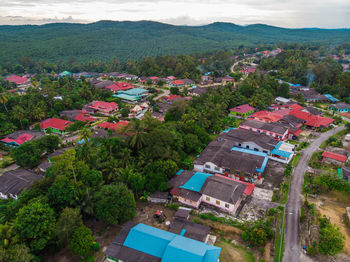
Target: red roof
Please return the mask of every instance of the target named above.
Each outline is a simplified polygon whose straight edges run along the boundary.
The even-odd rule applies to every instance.
[[[317,115],[311,115],[308,119],[308,121],[304,124],[306,125],[314,127],[327,126],[333,122],[335,120],[333,119],[324,117]]]
[[[245,104],[243,105],[237,106],[233,108],[232,108],[229,110],[235,112],[239,113],[243,113],[241,114],[246,113],[254,110],[256,109],[247,104]]]
[[[263,111],[258,111],[250,116],[250,118],[260,121],[267,122],[276,122],[283,118],[283,116],[278,114],[273,113],[275,112]]]
[[[305,121],[308,121],[311,114],[307,112],[305,112],[298,110],[292,110],[290,113],[290,115],[292,115],[296,117],[297,118],[301,119]]]
[[[279,109],[281,110],[277,110],[273,112],[273,113],[283,116],[289,115],[291,111],[290,109]]]
[[[82,113],[80,113],[76,115],[74,119],[74,120],[78,121],[87,122],[91,122],[95,121],[95,118],[92,117],[88,114]]]
[[[41,121],[40,125],[41,129],[53,128],[64,131],[66,127],[67,127],[74,122],[56,118],[51,118]]]
[[[350,146],[346,149],[349,151],[350,151]]]
[[[13,75],[9,77],[6,80],[10,82],[15,83],[21,85],[19,84],[24,84],[28,82],[28,79],[24,77]]]
[[[110,129],[115,131],[116,130],[128,125],[129,123],[129,121],[120,121],[116,123],[104,122],[103,122],[97,125],[97,127],[99,127],[105,129]]]
[[[16,139],[12,139],[7,137],[1,140],[3,142],[7,143],[11,143],[13,142],[17,144],[18,145],[20,145],[32,139],[33,137],[33,135],[27,134],[23,133],[25,134],[23,134]]]
[[[251,195],[253,192],[255,188],[255,185],[247,182],[242,181],[232,178],[224,176],[219,174],[215,174],[215,176],[219,176],[227,179],[230,180],[246,185],[246,188],[245,188],[243,193],[247,195]]]
[[[151,80],[157,80],[159,78],[156,76],[152,76],[148,78]]]
[[[126,90],[134,88],[134,86],[126,82],[116,82],[111,85],[104,87],[107,89],[109,89],[114,92]]]
[[[324,151],[322,155],[325,159],[326,158],[332,159],[343,163],[347,160],[347,157],[346,156],[331,152],[328,151]]]
[[[172,101],[176,98],[181,98],[181,96],[179,95],[175,95],[171,94],[170,96],[165,96],[163,97],[171,101]]]
[[[174,76],[168,76],[167,79],[170,80],[175,80],[177,78]]]
[[[118,104],[114,102],[109,102],[97,101],[93,101],[87,106],[90,108],[95,109],[99,111],[108,112],[116,110],[118,108]]]
[[[293,104],[288,107],[292,110],[300,110],[304,109],[304,107],[296,103],[297,104]]]
[[[184,82],[181,80],[174,80],[176,81],[172,81],[171,83],[176,86],[183,85],[184,85]]]
[[[298,129],[292,133],[293,135],[297,136],[301,134],[302,132],[302,130],[300,129]]]

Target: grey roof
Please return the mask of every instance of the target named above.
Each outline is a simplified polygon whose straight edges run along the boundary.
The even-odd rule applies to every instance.
[[[43,178],[44,177],[40,175],[31,170],[27,170],[22,168],[20,169],[14,170],[6,172],[2,175],[0,177],[0,192],[4,194],[6,194],[19,195],[25,188],[29,188],[32,184],[34,181],[39,180]]]
[[[164,199],[168,199],[169,193],[167,192],[162,192],[158,191],[156,192],[155,192],[148,197],[153,198]]]
[[[234,170],[238,172],[243,172],[251,174],[255,173],[257,168],[261,168],[262,164],[264,160],[264,157],[252,154],[236,151],[231,149],[234,145],[233,141],[226,140],[224,141],[212,141],[202,152],[198,158],[194,160],[194,164],[202,165],[208,162],[214,163],[217,166],[223,168],[229,168],[231,171]]]
[[[343,177],[347,179],[350,177],[350,167],[342,167]]]
[[[207,178],[201,190],[201,193],[214,198],[218,199],[227,203],[236,204],[236,203],[242,195],[246,187],[246,185],[230,179],[228,179],[222,176],[212,176],[208,178]]]
[[[318,110],[311,106],[308,107],[306,107],[306,109],[310,114],[315,115],[320,115],[323,113],[319,111]]]
[[[56,156],[62,155],[63,153],[69,149],[73,149],[75,147],[69,147],[65,148],[59,149],[48,155],[48,159],[49,158]]]
[[[267,135],[244,129],[232,129],[234,130],[230,130],[226,133],[222,133],[218,138],[219,139],[230,140],[234,142],[240,143],[249,142],[253,142],[258,145],[264,149],[271,150],[275,148],[278,143],[278,141]]]
[[[64,110],[66,111],[61,111],[60,113],[60,117],[69,119],[70,120],[74,120],[75,117],[80,113],[81,113],[81,110]]]
[[[16,139],[22,135],[23,134],[28,134],[33,136],[34,137],[30,140],[38,139],[37,138],[44,136],[44,134],[38,131],[30,130],[19,130],[21,131],[17,131],[6,136],[4,137],[7,137],[11,139]]]
[[[171,224],[170,225],[169,232],[171,232],[176,234],[180,234],[184,228],[186,230],[184,236],[198,241],[205,242],[206,238],[209,233],[210,229],[208,226],[201,225],[199,224],[193,223],[187,220],[179,218],[174,218]]]
[[[37,168],[45,172],[46,172],[46,171],[51,165],[51,163],[47,160],[46,160],[42,162]]]
[[[289,129],[280,123],[268,123],[262,122],[255,120],[246,120],[240,125],[245,125],[250,127],[264,130],[272,132],[279,134],[283,134]]]
[[[203,195],[199,193],[194,191],[189,190],[182,188],[177,188],[178,190],[178,196],[182,197],[186,199],[188,199],[195,202],[198,202],[199,200],[202,196]]]
[[[190,213],[190,209],[184,208],[179,208],[175,214],[174,217],[177,218],[188,220],[186,219],[189,217]]]
[[[190,79],[178,79],[182,81],[183,81],[185,85],[188,84],[193,84],[196,82]]]
[[[113,84],[115,82],[108,80],[106,81],[104,81],[94,84],[97,89],[101,89],[105,88],[105,87]]]
[[[349,109],[350,107],[350,105],[346,103],[339,102],[339,103],[334,104],[331,106],[337,109]]]
[[[124,243],[130,231],[133,227],[137,225],[137,224],[133,222],[129,222],[124,225],[122,229],[119,233],[114,239],[110,245],[109,245],[104,253],[108,256],[113,258],[117,260],[120,260],[124,262],[140,262],[138,261],[147,262],[160,262],[162,258],[158,258],[150,255],[122,245],[124,244]]]
[[[188,91],[188,93],[193,94],[201,95],[207,92],[209,88],[207,87],[196,87],[198,88],[193,88]]]

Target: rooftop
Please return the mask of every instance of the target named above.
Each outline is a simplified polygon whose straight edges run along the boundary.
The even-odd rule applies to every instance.
[[[237,106],[233,108],[232,108],[229,110],[235,112],[239,113],[243,113],[241,114],[246,113],[252,111],[253,111],[256,109],[252,107],[247,104],[245,104],[243,105]]]

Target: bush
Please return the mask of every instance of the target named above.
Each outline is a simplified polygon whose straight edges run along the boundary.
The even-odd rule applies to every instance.
[[[92,247],[92,248],[94,251],[98,251],[100,248],[100,246],[98,242],[94,241]]]
[[[176,204],[172,204],[174,203],[168,205],[169,208],[175,210],[176,212],[179,208],[180,207]]]
[[[199,223],[200,221],[201,220],[197,217],[194,217],[193,219],[193,223]]]
[[[345,244],[344,241],[345,237],[344,236],[340,231],[339,227],[335,225],[331,224],[329,219],[325,217],[319,219],[320,225],[320,236],[318,248],[319,252],[326,255],[330,255],[333,256],[339,253],[343,250]]]

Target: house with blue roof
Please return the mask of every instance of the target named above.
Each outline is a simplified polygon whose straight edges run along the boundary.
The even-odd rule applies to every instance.
[[[220,254],[221,248],[214,246],[189,238],[183,236],[184,230],[179,234],[166,231],[140,223],[136,224],[132,222],[128,222],[123,227],[121,231],[112,242],[105,252],[106,256],[106,261],[113,262],[134,262],[138,261],[157,262],[176,262],[180,261],[207,262],[217,262]]]
[[[337,112],[342,113],[350,112],[350,104],[339,102],[341,103],[335,103],[337,104],[330,105],[330,109]]]
[[[116,95],[113,95],[113,97],[117,97],[121,99],[123,101],[131,103],[134,103],[140,100],[146,96],[148,96],[147,95],[149,91],[145,89],[139,88],[133,88],[133,89],[118,91]]]

